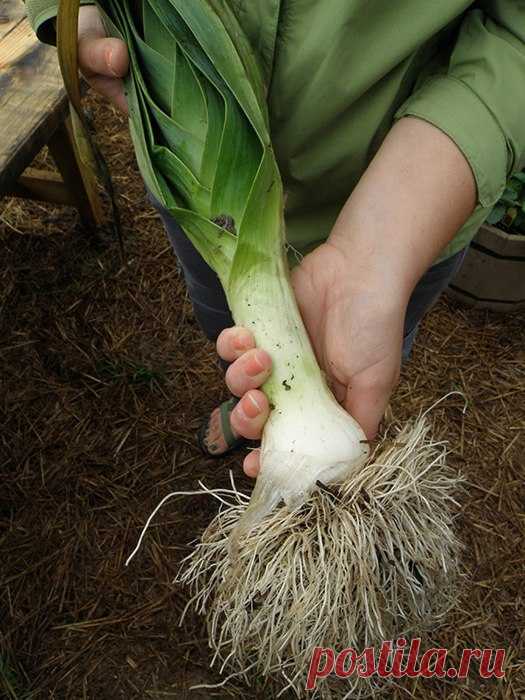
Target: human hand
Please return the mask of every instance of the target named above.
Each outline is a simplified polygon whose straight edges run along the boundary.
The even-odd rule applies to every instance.
[[[94,6],[81,6],[79,14],[79,63],[81,71],[86,80],[94,90],[107,98],[121,111],[127,114],[128,110],[124,90],[122,78],[129,72],[129,56],[125,43],[119,39],[108,37],[103,25],[98,8]]]
[[[368,287],[357,286],[350,272],[352,267],[345,251],[328,241],[306,257],[292,275],[292,281],[300,310],[319,362],[336,397],[343,406],[361,425],[370,440],[375,436],[393,389],[399,379],[406,300],[402,294],[381,288],[379,284]],[[245,329],[233,328],[224,331],[218,339],[217,348],[220,356],[231,363],[226,375],[226,383],[233,394],[242,398],[231,414],[231,426],[235,433],[251,439],[259,439],[269,414],[268,400],[260,388],[271,373],[271,356],[262,349],[256,349],[253,335]],[[244,461],[244,470],[250,476],[256,476],[259,469],[259,451],[252,451]]]
[[[299,307],[319,363],[334,394],[341,405],[354,417],[370,440],[374,439],[389,402],[390,396],[399,379],[401,363],[405,316],[408,300],[403,288],[388,284],[386,280],[370,277],[353,274],[352,252],[330,239],[304,259],[291,278]]]
[[[407,116],[395,124],[341,212],[327,242],[305,258],[292,277],[296,297],[320,365],[340,402],[358,422],[370,439],[374,437],[392,391],[399,378],[405,313],[411,293],[418,281],[472,213],[476,202],[476,183],[468,162],[459,148],[444,132],[423,120]],[[227,383],[232,393],[243,398],[231,415],[232,429],[239,434],[253,439],[259,437],[269,414],[269,404],[260,388],[271,371],[271,358],[262,350],[256,350],[253,337],[244,329],[228,329],[219,338],[218,351],[224,359],[233,362],[227,373]],[[248,475],[256,476],[259,469],[259,454],[255,450],[245,459],[244,468]],[[256,359],[261,363],[257,374]]]

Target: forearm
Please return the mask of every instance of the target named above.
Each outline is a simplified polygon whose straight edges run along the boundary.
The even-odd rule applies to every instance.
[[[476,185],[471,169],[466,159],[452,140],[437,128],[422,120],[414,118],[403,118],[395,124],[343,209],[328,241],[344,251],[348,258],[349,272],[356,287],[368,289],[375,285],[378,291],[388,294],[393,301],[405,303],[420,278],[469,217],[476,206]]]

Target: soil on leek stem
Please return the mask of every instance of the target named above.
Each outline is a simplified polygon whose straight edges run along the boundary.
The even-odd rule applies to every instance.
[[[263,684],[248,689],[240,681],[219,689],[188,690],[194,684],[222,682],[217,669],[209,670],[210,655],[203,620],[190,614],[181,628],[177,625],[190,593],[172,582],[180,562],[216,512],[216,502],[204,497],[172,500],[158,515],[131,567],[123,567],[150,512],[169,491],[194,489],[201,478],[211,489],[229,487],[228,469],[233,469],[238,487],[248,491],[252,483],[241,474],[241,455],[220,462],[203,460],[194,437],[202,417],[227,395],[211,344],[204,342],[197,328],[175,260],[137,174],[124,120],[100,100],[89,99],[118,192],[126,236],[127,266],[121,267],[117,243],[101,243],[76,226],[76,215],[70,209],[5,199],[0,205],[1,262],[0,313],[0,462],[2,469],[0,516],[2,551],[0,571],[0,695],[8,697],[8,682],[21,697],[112,700],[172,697],[208,700],[212,698],[269,699]],[[459,527],[471,580],[459,607],[435,632],[435,646],[449,647],[455,664],[463,648],[507,648],[513,657],[505,680],[480,682],[474,673],[457,692],[472,698],[525,697],[522,634],[525,624],[522,600],[525,481],[524,477],[525,313],[507,316],[468,310],[442,300],[425,323],[392,404],[395,417],[404,421],[455,388],[468,397],[468,412],[463,416],[464,399],[454,396],[435,410],[439,436],[448,439],[452,448],[449,462],[468,477]],[[443,680],[403,681],[389,698],[443,699]]]

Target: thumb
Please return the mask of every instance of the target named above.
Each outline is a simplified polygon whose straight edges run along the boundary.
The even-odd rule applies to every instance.
[[[388,402],[376,397],[370,403],[370,397],[367,397],[369,402],[365,405],[358,403],[354,406],[352,401],[345,403],[345,407],[348,412],[355,419],[362,429],[368,440],[373,440],[377,436],[379,425],[384,415]]]
[[[88,78],[98,75],[113,78],[121,78],[125,76],[129,69],[129,56],[125,43],[119,39],[113,38],[104,38],[86,37],[80,39],[78,48],[79,52],[79,63],[82,73]]]
[[[381,381],[380,379],[375,381],[367,381],[362,383],[358,380],[352,383],[352,386],[348,388],[347,394],[344,403],[344,407],[359,424],[369,440],[373,440],[376,436],[378,431],[379,425],[383,418],[395,383],[388,381]]]

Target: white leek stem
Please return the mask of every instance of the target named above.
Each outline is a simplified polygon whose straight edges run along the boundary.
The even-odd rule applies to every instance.
[[[282,500],[292,509],[303,503],[319,481],[325,484],[342,482],[365,463],[369,453],[366,437],[360,426],[338,403],[328,387],[318,364],[298,308],[283,255],[273,260],[263,259],[230,287],[229,302],[236,323],[249,329],[254,333],[257,346],[268,351],[273,361],[273,373],[263,388],[269,399],[272,410],[264,431],[261,449],[261,470],[248,508],[241,520],[239,534],[255,525]]]

